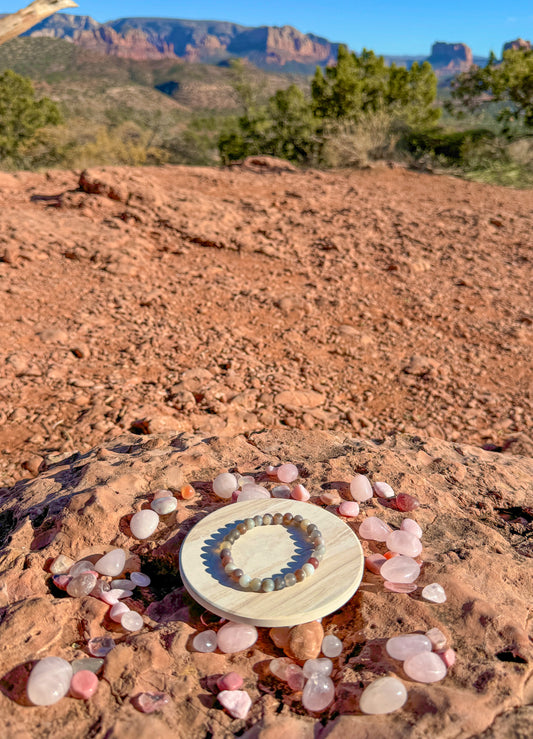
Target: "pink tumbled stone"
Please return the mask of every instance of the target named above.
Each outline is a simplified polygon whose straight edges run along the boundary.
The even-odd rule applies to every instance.
[[[294,661],[287,657],[281,657],[272,659],[269,664],[269,669],[272,674],[283,681],[287,681],[289,674],[293,667],[297,666]]]
[[[387,538],[392,530],[385,522],[374,516],[364,519],[359,528],[359,536],[365,539],[384,542]]]
[[[413,583],[397,583],[393,582],[385,581],[384,586],[388,591],[399,593],[409,593],[413,592],[417,589],[417,585]]]
[[[240,492],[237,497],[237,502],[241,502],[249,500],[261,499],[270,498],[270,493],[265,487],[254,484],[245,484]]]
[[[392,498],[396,495],[393,489],[388,483],[382,482],[375,482],[372,487],[377,496],[381,498],[388,499]]]
[[[339,514],[345,517],[355,517],[359,514],[360,510],[359,505],[356,501],[343,501],[340,505],[338,509]]]
[[[422,545],[419,539],[414,535],[406,531],[397,530],[390,533],[386,540],[386,544],[389,550],[406,556],[415,558],[422,552]]]
[[[162,708],[163,706],[168,704],[170,700],[169,696],[164,693],[157,692],[155,693],[149,693],[145,692],[138,695],[132,701],[134,706],[141,712],[149,714]]]
[[[299,473],[297,466],[291,463],[286,463],[278,467],[276,472],[279,481],[283,483],[290,483],[297,479]]]
[[[314,712],[318,712],[322,711],[326,708],[333,702],[335,695],[335,688],[331,678],[323,675],[315,675],[306,682],[303,692],[302,699],[303,706],[309,711]]]
[[[118,602],[112,606],[109,613],[111,620],[117,623],[121,622],[122,615],[130,610],[126,604]]]
[[[228,712],[234,718],[242,719],[246,718],[251,706],[252,702],[250,697],[246,691],[238,690],[224,690],[218,694],[218,699],[221,704]]]
[[[291,491],[291,497],[296,500],[305,502],[309,500],[310,494],[305,487],[301,484],[297,484]]]
[[[412,558],[403,555],[399,555],[385,561],[380,570],[380,574],[386,581],[398,583],[412,583],[417,579],[420,573],[420,565]]]
[[[350,482],[350,490],[352,497],[355,501],[362,502],[369,500],[373,497],[372,487],[367,477],[358,473]]]
[[[406,518],[401,522],[400,530],[405,531],[412,534],[420,539],[422,536],[422,530],[418,523],[412,519]]]
[[[447,675],[447,668],[445,663],[439,655],[433,652],[428,651],[424,651],[410,657],[404,662],[403,667],[406,674],[413,680],[424,683],[433,683],[441,680]]]
[[[294,667],[289,668],[287,678],[287,683],[290,688],[295,691],[299,691],[303,690],[306,680],[303,670],[297,665],[292,666]]]
[[[444,651],[436,653],[443,661],[447,668],[451,667],[455,664],[456,658],[456,652],[451,648],[449,648]]]
[[[73,674],[70,685],[70,692],[73,697],[86,700],[92,697],[98,688],[98,678],[94,673],[88,670],[82,670]]]
[[[217,645],[220,650],[225,653],[232,653],[242,651],[248,649],[257,641],[258,635],[257,629],[252,625],[232,622],[228,622],[221,627],[217,633]]]
[[[54,575],[52,579],[55,586],[62,590],[66,591],[69,582],[71,578],[65,574],[61,574],[59,575]]]
[[[237,690],[241,688],[244,682],[242,676],[236,672],[231,672],[217,679],[217,686],[220,691],[228,690],[230,691]]]
[[[384,556],[378,553],[374,553],[365,558],[365,565],[369,571],[379,576],[381,567],[387,560]]]
[[[277,468],[272,465],[268,465],[265,471],[268,477],[275,478],[277,477]]]
[[[402,512],[406,512],[414,510],[418,508],[420,504],[418,500],[414,497],[408,494],[401,493],[396,496],[393,502],[394,506],[397,510]]]

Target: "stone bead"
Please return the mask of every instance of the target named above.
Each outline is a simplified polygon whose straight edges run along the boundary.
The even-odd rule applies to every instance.
[[[361,502],[367,501],[373,497],[372,487],[367,477],[358,473],[350,482],[350,492],[354,501]]]
[[[369,516],[363,520],[359,528],[359,536],[365,539],[384,542],[392,531],[390,527],[382,520],[375,516]]]
[[[160,516],[169,514],[176,510],[177,506],[177,499],[173,496],[171,497],[164,497],[153,500],[150,505],[152,510],[156,512]]]
[[[234,491],[237,489],[238,485],[236,477],[230,473],[221,473],[213,481],[213,490],[215,494],[218,497],[222,499],[230,499]]]
[[[193,486],[189,484],[186,484],[180,488],[180,494],[181,498],[185,500],[189,500],[193,498],[195,496],[196,492]]]
[[[262,581],[261,588],[262,592],[271,592],[273,591],[275,587],[274,580],[271,578],[264,578]]]
[[[305,518],[303,518],[299,523],[299,528],[304,532],[306,532],[308,527],[312,523],[309,519]]]
[[[259,578],[253,578],[249,584],[249,589],[254,592],[258,592],[261,590],[262,580]]]
[[[121,623],[122,615],[130,611],[129,607],[124,603],[119,602],[112,606],[110,610],[109,615],[112,620],[117,623]]]
[[[397,511],[406,512],[414,510],[418,508],[420,504],[418,500],[414,497],[407,494],[401,493],[396,496],[393,502]]]
[[[343,648],[343,644],[341,640],[337,637],[333,635],[326,635],[322,641],[321,650],[324,655],[329,658],[334,658],[339,656],[342,652]]]
[[[293,518],[293,514],[289,513],[285,513],[283,517],[283,524],[286,526],[290,525],[292,522]]]
[[[313,712],[320,712],[326,709],[333,701],[335,693],[333,681],[329,677],[321,675],[315,675],[308,680],[304,688],[302,696],[302,703],[306,710]]]
[[[83,658],[74,660],[71,664],[73,675],[82,670],[87,670],[92,672],[96,674],[101,671],[104,664],[104,660],[95,658]]]
[[[264,514],[263,517],[263,525],[266,526],[272,525],[273,520],[273,516],[270,514]]]
[[[312,558],[319,562],[322,561],[325,553],[325,549],[320,547],[319,547],[312,551]]]
[[[159,517],[155,511],[146,509],[134,514],[130,522],[130,529],[133,536],[138,539],[142,540],[147,538],[153,534],[157,528],[159,521]]]
[[[315,569],[311,563],[307,562],[301,568],[307,577],[309,577],[314,574],[315,570]]]
[[[374,553],[365,558],[365,565],[368,570],[373,573],[379,575],[381,567],[387,560],[382,554]]]
[[[255,529],[255,522],[253,518],[246,518],[244,521],[245,526],[248,531],[253,529],[254,527]]]
[[[386,540],[386,544],[389,550],[406,556],[415,558],[422,552],[422,545],[419,539],[415,536],[406,531],[397,530],[390,533]]]
[[[224,675],[217,680],[217,686],[220,691],[227,690],[237,690],[241,688],[244,682],[243,677],[239,673],[235,672],[231,672]]]
[[[421,594],[424,599],[438,604],[446,602],[447,598],[444,589],[440,584],[436,583],[432,583],[432,584],[425,586],[422,591]]]
[[[282,576],[278,576],[274,578],[274,587],[275,591],[281,590],[285,588],[286,586],[284,579]]]
[[[131,581],[137,586],[142,587],[146,587],[150,585],[151,581],[150,577],[144,573],[138,572],[131,572],[130,577]]]
[[[433,652],[423,651],[410,657],[404,661],[403,668],[408,677],[418,682],[427,683],[433,683],[441,680],[447,675],[447,669],[446,665],[439,655]]]
[[[338,513],[344,517],[355,517],[359,514],[360,510],[359,505],[356,501],[343,501],[340,505],[338,509]]]
[[[386,580],[390,582],[403,583],[410,583],[415,581],[418,577],[420,573],[420,565],[413,559],[403,555],[399,555],[385,561],[380,570],[380,575]]]
[[[74,565],[74,561],[69,557],[60,553],[53,561],[50,567],[50,573],[54,575],[59,574],[67,574],[72,566]]]
[[[375,494],[379,497],[383,499],[389,499],[395,497],[395,493],[392,487],[388,483],[382,482],[375,482],[372,487]]]
[[[248,588],[250,584],[252,579],[249,575],[245,574],[243,574],[239,579],[239,583],[240,587],[244,588]]]
[[[195,636],[192,643],[193,649],[199,652],[206,653],[215,651],[217,646],[217,634],[212,630],[207,630],[202,632],[201,632]]]
[[[122,549],[113,549],[98,560],[94,566],[94,569],[100,574],[112,577],[116,577],[122,573],[124,569],[126,560],[126,552]]]
[[[278,467],[276,472],[279,481],[283,483],[290,483],[297,479],[299,473],[297,468],[294,464],[290,463],[286,463]]]
[[[283,515],[280,513],[275,513],[273,517],[273,524],[276,525],[282,525],[283,521]]]
[[[101,658],[106,656],[116,645],[112,637],[105,636],[93,637],[88,641],[87,645],[89,653],[94,657]]]
[[[289,587],[295,585],[297,582],[296,576],[292,573],[287,573],[284,578],[286,586]]]
[[[316,659],[312,659],[306,660],[303,666],[303,674],[308,678],[318,675],[330,676],[333,668],[333,662],[328,658],[318,658]]]
[[[144,692],[137,695],[132,701],[134,706],[141,712],[148,714],[161,709],[170,702],[169,696],[164,693],[156,692],[152,693]]]
[[[267,489],[262,486],[255,484],[247,484],[243,486],[242,491],[238,494],[237,498],[237,502],[243,502],[249,500],[263,499],[270,498],[270,493]]]
[[[252,625],[232,622],[228,622],[221,627],[217,634],[217,644],[219,649],[225,653],[233,653],[242,651],[248,649],[257,641],[258,635],[257,629]]]
[[[80,575],[85,573],[94,571],[99,572],[94,564],[86,560],[82,560],[75,563],[70,569],[68,574],[72,578],[78,577]]]
[[[237,567],[237,568],[231,571],[230,575],[231,579],[237,582],[239,581],[241,577],[245,574],[243,570]]]
[[[319,656],[324,635],[324,631],[320,622],[313,621],[292,627],[289,632],[287,646],[290,656],[301,662],[310,659],[315,659]]]
[[[34,705],[41,706],[53,705],[66,695],[69,689],[72,677],[72,666],[65,660],[58,657],[46,657],[35,664],[29,676],[26,689],[28,698]]]
[[[231,574],[234,570],[238,569],[237,565],[233,562],[229,562],[224,566],[224,570],[226,574],[231,575]]]
[[[403,661],[414,655],[424,652],[430,652],[432,648],[431,642],[429,638],[422,634],[405,634],[388,639],[385,646],[387,653],[394,659]]]
[[[401,522],[400,530],[409,532],[415,536],[420,539],[422,536],[423,531],[417,522],[410,518],[406,518]]]
[[[291,488],[286,485],[276,485],[272,490],[272,496],[276,498],[287,499],[291,497]]]
[[[132,591],[136,587],[134,582],[130,580],[126,579],[119,579],[117,580],[112,580],[110,584],[112,589],[117,589],[128,590]]]
[[[308,564],[312,565],[315,570],[318,569],[319,565],[319,560],[315,557],[310,557],[307,563]]]
[[[231,552],[231,548],[230,548],[226,546],[220,551],[220,558],[223,559],[227,557],[231,558],[232,554]]]
[[[254,518],[255,526],[258,527],[263,525],[263,517],[260,515],[255,515]]]
[[[426,632],[426,636],[430,639],[432,646],[433,650],[439,652],[445,649],[447,642],[447,638],[441,630],[435,627]]]
[[[91,593],[95,586],[98,578],[90,572],[86,572],[71,579],[67,585],[66,590],[71,597],[82,597]]]
[[[302,568],[295,570],[294,574],[298,582],[302,582],[306,578],[306,574]]]
[[[303,520],[303,516],[302,516],[299,514],[293,516],[291,523],[293,526],[298,527],[302,520]]]
[[[308,501],[310,498],[310,494],[306,488],[301,484],[297,484],[292,490],[290,494],[292,499],[304,502]]]
[[[252,705],[252,700],[246,691],[240,690],[223,690],[218,695],[218,699],[220,703],[232,717],[239,719],[245,719]]]
[[[384,583],[384,588],[391,592],[407,594],[411,593],[417,590],[417,585],[414,583],[397,583],[386,581]]]
[[[407,690],[401,681],[394,677],[387,677],[379,678],[365,688],[360,698],[360,709],[363,713],[372,715],[392,713],[402,707],[405,703],[407,699]]]
[[[73,697],[86,700],[91,698],[95,693],[98,687],[98,679],[94,672],[86,670],[82,670],[73,675],[70,684],[70,692]]]
[[[451,667],[455,664],[456,658],[456,654],[454,650],[450,648],[443,651],[438,651],[438,655],[443,661],[447,668]]]
[[[129,611],[122,614],[120,623],[122,627],[128,631],[134,632],[140,630],[144,624],[142,616],[138,613],[134,611]]]

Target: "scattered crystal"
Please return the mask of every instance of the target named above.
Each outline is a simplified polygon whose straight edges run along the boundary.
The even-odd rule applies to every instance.
[[[388,525],[380,519],[375,516],[370,516],[363,520],[359,528],[359,536],[365,539],[384,542],[392,531]]]
[[[296,663],[288,657],[281,657],[272,659],[269,664],[269,669],[272,674],[283,681],[287,681],[290,672],[292,668],[292,666],[296,666]]]
[[[405,687],[401,681],[394,677],[387,676],[378,679],[365,688],[360,698],[360,708],[363,713],[376,715],[377,714],[385,714],[394,712],[403,706],[407,699],[407,692]]]
[[[220,499],[227,499],[231,498],[233,493],[237,488],[238,486],[236,477],[230,473],[221,473],[213,480],[213,491]]]
[[[285,463],[278,467],[276,471],[277,475],[279,481],[283,483],[290,483],[297,479],[299,473],[298,469],[295,464],[289,463]]]
[[[197,634],[193,640],[192,645],[195,650],[202,653],[213,652],[217,649],[217,635],[215,631],[211,630],[207,630]]]
[[[81,670],[73,675],[70,684],[70,692],[73,697],[86,700],[92,698],[98,687],[98,679],[94,672],[87,670]]]
[[[406,531],[397,530],[390,533],[386,540],[386,544],[389,550],[410,557],[416,557],[422,552],[422,545],[419,539],[414,535]]]
[[[403,668],[408,677],[416,681],[424,683],[433,683],[441,680],[447,675],[447,668],[442,658],[437,653],[425,651],[414,655],[404,661]]]
[[[167,489],[158,489],[154,494],[154,500],[159,499],[170,497],[173,497],[173,492]]]
[[[282,498],[286,499],[290,498],[291,494],[291,488],[287,485],[284,484],[275,486],[272,490],[272,496],[276,498]]]
[[[69,595],[73,597],[82,597],[91,593],[95,586],[98,578],[91,572],[86,572],[78,576],[71,578],[67,585],[66,590]]]
[[[151,693],[145,692],[137,695],[132,701],[133,705],[141,712],[148,714],[161,709],[170,702],[169,696],[164,693],[159,692]]]
[[[356,501],[343,501],[339,506],[338,510],[339,514],[345,517],[355,517],[359,514],[360,510],[359,505]]]
[[[94,566],[94,569],[99,573],[106,576],[115,577],[120,574],[121,574],[124,569],[126,560],[126,552],[122,549],[114,549],[109,552],[99,559]]]
[[[303,690],[306,680],[303,669],[295,664],[289,668],[287,678],[287,683],[290,689],[295,691],[299,691]]]
[[[224,675],[217,680],[217,686],[220,691],[227,690],[237,690],[241,688],[244,682],[242,677],[239,673],[235,672],[231,672]]]
[[[441,630],[435,627],[426,632],[426,635],[430,640],[434,651],[440,651],[444,650],[447,644],[447,638]]]
[[[155,511],[147,509],[144,509],[139,512],[134,514],[130,522],[130,528],[132,535],[138,539],[145,539],[152,535],[155,531],[159,522],[159,517]]]
[[[420,565],[412,558],[403,555],[399,555],[385,561],[380,570],[380,575],[386,580],[390,582],[403,583],[410,583],[415,581],[418,577],[420,573]]]
[[[88,670],[97,674],[102,668],[104,664],[104,660],[95,658],[83,658],[81,659],[77,659],[72,661],[71,665],[73,673],[74,674],[82,670]]]
[[[300,501],[305,502],[309,500],[310,494],[303,484],[298,484],[294,486],[291,492],[291,498]]]
[[[101,579],[98,579],[95,586],[91,592],[91,595],[96,598],[101,598],[102,594],[111,590],[111,586],[109,582]]]
[[[74,565],[74,561],[69,557],[60,553],[53,561],[50,567],[50,573],[54,575],[67,574],[72,566]]]
[[[121,623],[122,615],[130,611],[129,607],[125,603],[118,602],[112,606],[110,610],[109,615],[112,620],[117,623]]]
[[[426,636],[422,634],[407,634],[389,638],[386,644],[386,652],[394,659],[403,661],[414,655],[424,652],[431,652],[432,646],[430,639]]]
[[[411,593],[417,590],[417,585],[414,583],[398,583],[386,581],[385,580],[384,585],[385,589],[397,593]]]
[[[29,699],[34,705],[43,706],[53,705],[66,695],[69,689],[72,677],[72,666],[65,660],[58,657],[47,657],[37,662],[33,668],[28,679],[27,686],[27,694]]]
[[[395,497],[395,493],[392,487],[388,483],[384,482],[375,482],[372,487],[377,496],[384,499],[389,499]]]
[[[82,560],[75,563],[70,569],[68,574],[71,578],[75,578],[84,573],[89,572],[95,571],[95,565],[91,562],[86,560]]]
[[[310,659],[306,660],[303,666],[303,673],[305,677],[310,678],[316,675],[330,676],[333,668],[333,664],[331,660],[327,658],[318,658],[316,659]]]
[[[94,657],[100,658],[105,656],[116,646],[115,642],[111,637],[105,636],[98,637],[95,637],[89,640],[87,645],[89,653]]]
[[[243,476],[237,473],[235,476],[236,478],[238,487],[242,487],[246,484],[255,484],[255,479],[254,477],[249,475],[247,476]]]
[[[350,482],[350,490],[352,497],[355,501],[362,502],[369,500],[373,497],[372,487],[367,477],[358,473]]]
[[[264,487],[259,485],[255,484],[248,484],[244,485],[242,491],[238,494],[237,501],[241,502],[249,500],[259,499],[270,498],[270,492]]]
[[[327,708],[333,701],[335,692],[333,683],[330,677],[322,675],[315,675],[308,680],[303,690],[302,701],[303,705],[308,711],[319,712]]]
[[[408,532],[416,536],[419,540],[422,536],[423,532],[421,528],[417,522],[410,518],[406,518],[401,522],[400,530]]]
[[[138,572],[133,572],[129,575],[131,580],[136,586],[143,587],[150,585],[151,581],[150,577],[144,573]]]
[[[221,627],[217,634],[217,645],[220,650],[225,653],[232,653],[242,651],[248,649],[257,641],[258,635],[257,629],[252,625],[232,622],[228,622]]]
[[[406,512],[414,510],[418,508],[420,504],[418,500],[414,497],[407,494],[401,493],[396,496],[393,502],[394,506],[397,510],[402,512]]]
[[[154,499],[151,503],[151,509],[159,515],[167,515],[176,510],[177,506],[177,499],[173,496],[171,497],[165,497]]]
[[[128,631],[137,631],[141,629],[144,624],[142,616],[138,613],[134,611],[129,611],[122,614],[120,622],[122,627]]]
[[[54,585],[60,589],[65,591],[71,578],[68,575],[62,574],[58,575],[54,575],[52,579]]]
[[[322,642],[321,650],[324,655],[329,658],[334,658],[338,656],[342,653],[343,648],[343,644],[341,640],[337,637],[331,634],[325,636]]]
[[[381,567],[387,560],[384,556],[378,553],[374,553],[365,558],[365,565],[368,570],[373,573],[379,575]]]
[[[116,580],[112,580],[110,584],[112,589],[130,590],[131,592],[135,588],[135,584],[133,581],[126,579],[120,579]]]
[[[444,589],[440,584],[436,583],[432,583],[424,587],[421,594],[423,598],[431,602],[438,603],[444,603],[447,599]]]
[[[119,598],[118,596],[122,594],[124,590],[112,589],[107,591],[99,589],[97,597],[109,605],[113,606],[119,602]],[[132,592],[128,591],[130,594]]]
[[[456,652],[451,648],[446,649],[446,650],[438,652],[438,656],[442,659],[447,668],[451,667],[455,664],[456,658]]]
[[[218,695],[218,699],[221,704],[228,712],[232,717],[240,719],[246,718],[252,704],[251,698],[246,691],[238,690],[223,690]]]

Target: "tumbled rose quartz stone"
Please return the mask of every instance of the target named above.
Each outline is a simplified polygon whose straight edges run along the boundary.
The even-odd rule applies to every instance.
[[[144,624],[142,616],[138,613],[134,611],[129,611],[122,614],[120,621],[121,626],[128,631],[137,631],[141,629]]]
[[[422,536],[423,531],[417,522],[410,518],[406,518],[401,522],[400,530],[408,532],[416,536],[419,540]]]
[[[374,553],[365,558],[365,565],[368,570],[376,575],[380,575],[381,566],[388,560],[384,556],[378,553]]]
[[[394,497],[395,493],[392,487],[388,483],[382,482],[375,482],[373,485],[373,490],[378,497],[385,499],[389,499]]]
[[[98,678],[92,671],[82,670],[72,676],[70,687],[70,693],[73,697],[86,700],[92,698],[98,687]]]
[[[156,531],[159,521],[159,516],[154,510],[144,509],[134,514],[130,522],[130,529],[133,536],[138,539],[145,539],[152,535]]]
[[[455,664],[456,658],[456,654],[454,650],[450,648],[446,649],[446,650],[438,652],[438,656],[443,660],[447,668],[451,667]]]
[[[291,488],[286,485],[276,485],[272,490],[272,496],[276,498],[282,498],[286,499],[290,498],[291,494]]]
[[[446,665],[439,655],[433,652],[421,652],[410,657],[404,661],[403,668],[408,677],[416,681],[424,683],[433,683],[441,680],[447,675],[447,669]]]
[[[55,586],[60,589],[65,591],[71,579],[68,575],[63,574],[59,575],[54,575],[52,579]]]
[[[420,565],[412,558],[402,555],[398,555],[386,561],[382,566],[380,570],[380,574],[386,581],[400,583],[410,583],[415,581],[418,577],[420,573]]]
[[[241,688],[244,682],[242,677],[239,673],[235,672],[231,672],[217,679],[217,686],[219,690],[237,690]]]
[[[97,597],[107,604],[112,606],[118,603],[120,599],[119,596],[123,595],[124,591],[121,589],[110,589],[112,590],[98,592]],[[130,594],[132,592],[128,591]]]
[[[50,571],[52,575],[59,574],[67,574],[71,568],[74,564],[73,560],[69,557],[65,555],[61,554],[56,557],[53,561],[50,567]]]
[[[447,599],[444,589],[440,584],[436,583],[432,583],[432,584],[425,586],[422,591],[421,594],[424,599],[436,603],[444,603]]]
[[[297,479],[299,473],[297,466],[291,463],[286,463],[278,467],[276,472],[279,481],[283,483],[290,483]]]
[[[177,498],[173,497],[168,497],[160,498],[156,499],[151,502],[151,509],[155,511],[159,515],[167,515],[176,510],[177,506]]]
[[[252,702],[250,697],[246,691],[238,690],[224,690],[218,694],[218,699],[220,703],[228,712],[232,717],[240,719],[246,718],[251,706]]]
[[[343,648],[343,644],[341,640],[337,637],[333,635],[326,635],[322,641],[321,650],[324,655],[329,658],[334,658],[338,656],[342,653]]]
[[[159,692],[151,693],[146,692],[138,694],[132,701],[134,706],[141,712],[148,714],[152,713],[157,710],[159,710],[169,703],[170,699],[168,695]]]
[[[408,494],[401,493],[396,496],[393,502],[394,506],[397,510],[402,512],[406,512],[414,510],[418,508],[420,504],[418,500],[414,497]]]
[[[149,576],[143,573],[139,572],[133,572],[129,575],[131,580],[136,586],[143,587],[150,585],[151,580]]]
[[[276,467],[272,465],[268,465],[265,470],[267,476],[272,477],[277,477],[277,469]]]
[[[117,548],[107,553],[98,560],[94,566],[95,571],[105,576],[116,577],[123,572],[126,560],[126,554],[123,549]]]
[[[213,491],[220,499],[230,499],[234,491],[237,489],[238,485],[236,477],[233,474],[225,472],[218,475],[213,481]]]
[[[126,613],[130,610],[126,604],[118,602],[111,607],[109,614],[110,617],[114,622],[119,623],[121,622],[122,615]]]
[[[441,630],[435,627],[426,632],[426,636],[430,639],[432,646],[433,650],[438,651],[444,650],[446,646],[447,642],[447,638]]]
[[[69,595],[73,597],[80,597],[90,594],[96,584],[97,580],[96,575],[86,572],[71,579],[67,585],[66,590]]]
[[[269,664],[269,669],[272,674],[283,681],[287,681],[288,676],[293,666],[297,666],[292,659],[286,657],[272,659]]]
[[[390,638],[386,643],[386,652],[394,659],[402,661],[422,652],[431,652],[432,647],[430,639],[426,636],[422,634],[408,634]]]
[[[391,532],[390,528],[385,522],[374,516],[370,516],[362,521],[358,532],[360,537],[365,539],[383,542],[385,541]]]
[[[407,690],[401,681],[396,678],[387,676],[378,679],[365,688],[360,698],[360,708],[363,713],[372,715],[392,713],[402,707],[405,703],[407,699]]]
[[[415,558],[422,552],[422,545],[419,539],[415,536],[405,531],[398,530],[390,533],[386,540],[386,544],[389,550],[406,556]]]
[[[289,668],[287,676],[287,683],[290,689],[295,691],[299,691],[303,690],[306,680],[304,673],[301,667],[296,664]]]
[[[313,675],[307,682],[304,688],[302,696],[302,703],[306,710],[313,712],[318,712],[322,711],[326,708],[333,702],[335,693],[334,685],[330,677],[322,675]]]
[[[173,497],[173,492],[167,489],[160,489],[155,492],[153,497],[155,499],[153,500],[160,499],[169,497]]]
[[[110,584],[112,589],[117,589],[128,590],[132,591],[135,587],[135,583],[133,581],[126,579],[118,579],[116,580],[112,580]]]
[[[105,636],[101,636],[99,637],[95,637],[89,640],[87,645],[89,653],[94,657],[98,657],[99,658],[104,657],[116,646],[115,642],[111,637]]]
[[[367,477],[358,473],[350,482],[350,490],[352,497],[355,501],[362,502],[369,500],[373,497],[372,487]]]
[[[29,699],[34,705],[43,706],[53,705],[68,693],[72,677],[72,666],[65,660],[58,657],[46,657],[35,664],[29,677],[27,684],[27,694]]]
[[[235,475],[237,482],[238,487],[241,487],[246,484],[255,484],[255,479],[254,477],[249,475],[247,476],[243,476],[238,473],[235,474]]]
[[[270,498],[270,492],[264,487],[259,485],[255,484],[248,484],[244,485],[242,491],[238,494],[237,499],[238,502],[241,502],[249,500],[259,499]]]
[[[338,510],[339,514],[345,517],[355,517],[359,514],[360,510],[359,505],[356,501],[343,501],[339,506]]]
[[[397,593],[411,593],[417,590],[417,585],[413,583],[397,583],[385,581],[383,586],[389,591]]]
[[[75,563],[70,569],[68,574],[72,578],[76,577],[86,572],[95,571],[95,565],[90,562],[86,560],[82,560]]]
[[[207,630],[202,632],[201,632],[195,636],[192,643],[193,649],[199,652],[206,653],[215,651],[217,646],[217,634],[212,630]]]
[[[220,650],[225,653],[232,653],[242,651],[248,649],[257,641],[258,635],[257,629],[253,625],[228,622],[221,627],[217,633],[217,645]]]
[[[310,494],[305,487],[301,484],[297,484],[291,491],[291,497],[296,500],[304,502],[308,501],[310,497]]]
[[[303,674],[308,678],[318,675],[330,676],[332,671],[333,665],[332,661],[327,658],[319,658],[315,659],[310,659],[306,660],[303,666]]]

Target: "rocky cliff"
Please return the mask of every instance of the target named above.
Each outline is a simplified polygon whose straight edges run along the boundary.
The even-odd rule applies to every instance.
[[[503,51],[512,50],[516,50],[521,49],[530,50],[532,49],[532,45],[530,41],[522,39],[523,38],[519,38],[512,41],[505,43],[503,47]]]
[[[455,74],[462,71],[465,71],[473,65],[474,61],[472,50],[466,44],[460,43],[435,42],[432,47],[431,53],[427,61],[437,70],[442,74],[444,73]]]

